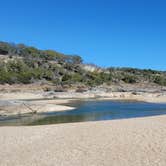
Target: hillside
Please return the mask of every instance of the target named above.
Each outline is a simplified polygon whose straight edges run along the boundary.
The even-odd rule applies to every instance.
[[[57,52],[53,50],[40,50],[34,47],[30,47],[23,44],[13,44],[5,42],[0,42],[0,84],[17,84],[21,83],[26,84],[40,82],[47,82],[51,83],[55,85],[72,85],[87,86],[108,85],[119,83],[123,83],[134,84],[139,83],[154,84],[162,86],[166,86],[166,72],[161,71],[157,71],[148,69],[144,70],[132,68],[115,68],[111,67],[106,69],[104,68],[100,68],[94,65],[88,65],[83,63],[83,59],[77,55],[66,55],[62,53]]]

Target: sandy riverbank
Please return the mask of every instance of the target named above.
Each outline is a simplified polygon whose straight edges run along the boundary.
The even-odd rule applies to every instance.
[[[166,102],[166,92],[158,92],[154,93],[148,92],[135,92],[137,93],[131,92],[107,92],[99,91],[93,92],[95,91],[81,92],[83,93],[75,92],[41,92],[36,91],[32,92],[11,92],[3,93],[5,92],[0,92],[0,100],[34,100],[39,99],[37,100],[50,99],[58,99],[57,102],[58,103],[65,103],[72,99],[89,99],[87,98],[94,99],[100,99],[126,100],[134,100],[150,102],[154,102],[159,103]]]
[[[52,165],[61,166],[70,166],[68,165],[77,166],[123,166],[166,166],[166,138],[165,140],[166,132],[166,116],[158,116],[154,117],[120,120],[108,121],[90,122],[67,124],[27,127],[0,127],[0,142],[1,146],[0,151],[0,157],[1,165],[6,166],[17,166],[21,165],[28,166],[48,166]]]

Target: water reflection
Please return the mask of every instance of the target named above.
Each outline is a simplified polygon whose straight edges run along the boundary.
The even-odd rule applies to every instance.
[[[77,107],[77,109],[70,111],[59,112],[40,114],[22,117],[17,117],[3,121],[0,120],[0,125],[37,125],[52,124],[78,122],[90,121],[107,120],[115,119],[130,118],[139,117],[152,116],[166,114],[166,104],[158,104],[139,102],[133,102],[113,101],[79,101],[72,103],[69,105]]]

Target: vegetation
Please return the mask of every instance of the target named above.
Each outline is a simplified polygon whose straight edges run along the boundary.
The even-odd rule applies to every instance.
[[[57,85],[64,85],[79,84],[83,85],[94,86],[104,84],[109,84],[114,83],[123,82],[131,84],[138,83],[142,82],[155,83],[159,85],[166,86],[166,72],[151,70],[143,70],[131,68],[112,68],[104,69],[93,66],[94,70],[92,71],[87,70],[82,66],[85,66],[81,57],[77,55],[67,55],[51,50],[40,50],[36,48],[32,47],[25,46],[24,44],[13,44],[4,42],[0,42],[0,84],[8,83],[9,84],[22,83],[24,84],[33,83],[37,81],[46,81],[51,82]]]

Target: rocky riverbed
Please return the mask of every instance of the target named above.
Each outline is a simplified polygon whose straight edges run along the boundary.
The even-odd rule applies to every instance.
[[[33,113],[48,112],[59,111],[70,110],[74,108],[64,105],[72,100],[88,99],[117,100],[134,100],[157,103],[160,102],[166,103],[166,88],[153,85],[131,85],[125,84],[127,85],[117,85],[97,87],[93,88],[76,89],[69,89],[62,91],[57,91],[55,86],[50,87],[33,85],[12,85],[14,86],[6,85],[0,85],[0,115],[3,116],[10,115],[14,115],[28,113]]]

